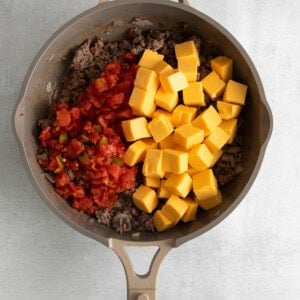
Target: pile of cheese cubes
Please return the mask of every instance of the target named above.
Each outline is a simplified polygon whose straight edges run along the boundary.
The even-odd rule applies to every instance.
[[[147,213],[154,212],[153,220],[156,230],[162,231],[172,227],[181,220],[187,222],[195,219],[198,206],[204,209],[210,209],[220,204],[222,199],[212,168],[217,161],[222,155],[222,146],[233,141],[237,130],[237,118],[246,99],[247,86],[232,80],[232,59],[224,56],[217,57],[211,61],[212,72],[200,81],[196,81],[198,68],[200,64],[198,51],[193,41],[188,41],[174,46],[179,69],[174,69],[163,60],[163,56],[151,50],[145,50],[139,62],[139,66],[129,104],[133,112],[137,117],[121,122],[125,138],[128,142],[132,142],[125,153],[124,162],[130,166],[143,162],[142,172],[144,176],[144,184],[139,186],[133,195],[133,200],[136,207]],[[197,115],[198,107],[206,107],[204,92],[214,101],[222,96],[222,100],[217,100],[215,106],[211,105]],[[157,209],[159,199],[167,199],[161,209]],[[182,91],[182,103],[179,103],[178,91]],[[195,199],[186,198],[192,190]]]

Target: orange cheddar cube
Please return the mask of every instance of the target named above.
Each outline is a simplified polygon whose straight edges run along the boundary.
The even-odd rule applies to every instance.
[[[238,117],[241,111],[242,106],[240,105],[230,103],[222,101],[217,101],[217,108],[221,117],[223,120],[227,120]]]
[[[177,174],[173,174],[171,173],[169,177],[167,179],[165,183],[165,188],[172,194],[185,198],[188,194],[192,188],[192,178],[190,177],[188,173]]]
[[[184,58],[192,58],[196,59],[197,65],[198,66],[200,66],[199,52],[193,40],[189,40],[191,41],[182,42],[184,43],[175,44],[175,53],[177,60],[183,59]]]
[[[206,105],[205,101],[205,97],[203,91],[202,83],[200,82],[192,82],[194,83],[190,83],[188,87],[184,89],[183,90],[183,101],[185,105],[204,106]]]
[[[206,136],[210,134],[215,128],[221,124],[222,120],[220,116],[213,106],[211,105],[205,110],[197,117],[192,121],[192,125],[196,127],[204,130],[204,136]]]
[[[229,139],[228,139],[227,143],[230,144],[232,143],[236,135],[238,127],[238,120],[236,119],[231,119],[229,120],[224,120],[220,125],[220,127],[226,131],[229,135]]]
[[[200,200],[196,200],[198,204],[202,209],[207,210],[211,209],[221,204],[222,200],[222,195],[220,191],[218,190],[216,195],[205,199]]]
[[[209,151],[208,147],[204,144],[199,144],[189,151],[188,154],[189,165],[195,170],[201,171],[210,167],[213,157],[212,153]]]
[[[191,123],[192,121],[195,117],[197,112],[197,108],[184,105],[178,105],[174,110],[172,114],[172,119],[171,119],[174,126],[174,127],[178,127],[187,123]]]
[[[182,217],[181,220],[186,223],[187,222],[191,221],[196,219],[196,216],[198,207],[198,203],[191,199],[187,198],[182,200],[188,205],[188,207],[186,211]]]
[[[155,118],[159,116],[160,115],[165,115],[172,123],[172,113],[166,111],[162,109],[156,109],[152,116],[152,118]]]
[[[161,211],[163,210],[156,210],[152,218],[155,229],[159,232],[172,228],[172,227],[177,224],[165,216],[165,214]]]
[[[156,148],[156,143],[151,139],[142,139],[144,140],[139,140],[131,144],[126,151],[123,158],[124,161],[127,165],[132,166],[144,160],[147,148]],[[152,143],[147,141],[147,140],[151,140],[153,141]]]
[[[164,206],[162,208],[162,212],[165,216],[176,224],[183,216],[187,210],[189,205],[180,198],[174,195],[171,195],[168,199]]]
[[[153,68],[153,69],[159,76],[162,75],[166,75],[170,74],[174,72],[174,69],[169,64],[162,60],[158,62]]]
[[[165,92],[174,93],[175,93],[182,90],[188,86],[188,82],[184,74],[180,71],[174,71],[173,73],[169,74],[163,74],[159,76],[159,79],[161,83],[161,85],[165,91]]]
[[[212,154],[212,160],[210,166],[211,169],[217,162],[223,154],[223,151],[221,149],[213,153]]]
[[[159,54],[155,51],[153,51],[149,49],[145,49],[141,58],[138,64],[139,66],[144,67],[149,69],[153,69],[156,64],[163,60],[164,56],[164,55]]]
[[[195,82],[197,79],[198,67],[198,63],[197,58],[191,57],[186,57],[178,59],[178,70],[179,70],[184,73],[189,83],[190,82]]]
[[[162,167],[165,172],[170,172],[174,174],[180,174],[186,172],[188,169],[188,154],[185,152],[180,151],[172,149],[165,149],[163,152],[163,158]]]
[[[171,113],[178,103],[178,94],[174,92],[165,92],[165,91],[161,86],[156,93],[154,99],[157,106],[162,108]]]
[[[142,116],[151,117],[154,112],[156,107],[154,101],[154,99],[155,93],[148,91],[146,91],[137,87],[134,87],[129,100],[129,105],[133,111],[134,114],[137,115]]]
[[[197,202],[216,196],[218,192],[217,183],[216,179],[213,173],[212,169],[207,169],[196,174],[192,176],[193,186],[193,191],[195,195],[196,199]]]
[[[159,188],[160,186],[160,180],[161,179],[152,177],[146,176],[144,176],[144,185],[151,188]]]
[[[164,172],[162,168],[162,164],[163,150],[157,149],[147,149],[143,166],[142,171],[143,175],[146,176],[157,178],[163,178],[164,176]]]
[[[232,77],[233,65],[233,61],[231,58],[224,56],[218,56],[210,61],[210,63],[212,70],[216,72],[220,77],[223,81],[228,82]]]
[[[244,105],[245,103],[247,91],[247,85],[231,80],[229,80],[226,86],[223,97],[223,101],[232,103],[240,105]]]
[[[187,123],[176,128],[174,132],[174,139],[177,144],[181,147],[186,150],[188,150],[195,146],[195,145],[199,144],[203,141],[204,137],[204,132],[203,130],[193,126],[191,123]]]
[[[175,149],[173,148],[177,145],[174,138],[174,134],[169,135],[167,138],[166,138],[160,142],[159,143],[159,148],[162,149]]]
[[[225,83],[218,75],[215,71],[210,72],[207,76],[203,78],[201,82],[202,82],[203,88],[204,90],[211,99],[214,100],[222,95],[224,91],[225,87]]]
[[[156,208],[158,204],[158,200],[156,194],[154,190],[146,186],[142,185],[140,185],[133,194],[132,196],[133,200],[133,202],[137,208],[147,213],[152,213],[152,211]]]
[[[172,124],[169,119],[165,116],[163,115],[161,115],[153,119],[149,122],[148,127],[149,130],[155,142],[160,142],[164,140],[167,137],[172,134],[173,130],[174,129]]]
[[[159,85],[159,80],[157,75],[155,71],[149,69],[144,67],[139,67],[135,77],[134,86],[138,87],[139,88],[150,92],[155,94],[156,91]]]
[[[160,186],[157,191],[157,195],[159,199],[166,199],[170,197],[171,195],[171,194],[165,187],[165,181],[167,180],[162,180],[161,178],[160,182]]]
[[[229,135],[224,129],[218,126],[210,135],[205,138],[204,142],[208,148],[212,153],[219,151],[228,141],[230,136]]]
[[[144,138],[150,137],[151,135],[148,129],[146,117],[139,117],[123,121],[121,123],[124,135],[126,140],[129,141],[133,141]]]

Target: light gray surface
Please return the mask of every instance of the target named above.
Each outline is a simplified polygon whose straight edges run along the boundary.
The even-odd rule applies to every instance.
[[[158,299],[300,299],[300,226],[299,221],[300,199],[300,161],[299,157],[300,139],[299,121],[300,67],[299,61],[300,45],[298,29],[299,25],[300,1],[223,1],[219,0],[205,1],[194,1],[190,3],[222,24],[238,39],[251,56],[264,84],[266,95],[274,114],[274,132],[262,167],[257,179],[250,192],[242,203],[226,220],[206,234],[172,251],[163,262],[158,278]],[[0,299],[126,299],[125,277],[121,264],[111,250],[83,236],[70,228],[51,213],[38,197],[26,176],[11,129],[11,113],[28,66],[38,50],[53,32],[73,16],[94,5],[98,1],[76,0],[56,0],[52,1],[38,0],[0,0],[0,168],[1,172],[0,189]],[[144,251],[134,250],[139,265],[144,258]]]

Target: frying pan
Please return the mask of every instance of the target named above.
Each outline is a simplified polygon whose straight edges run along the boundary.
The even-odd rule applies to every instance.
[[[120,258],[126,273],[127,281],[128,299],[155,299],[156,276],[161,262],[169,250],[199,236],[219,223],[233,211],[245,196],[256,177],[259,170],[272,129],[272,115],[264,94],[263,87],[253,63],[245,51],[232,35],[220,25],[207,16],[184,3],[173,2],[166,0],[116,0],[109,2],[103,1],[96,6],[78,15],[63,26],[50,38],[38,53],[31,65],[25,79],[16,105],[13,114],[13,129],[20,148],[21,156],[30,178],[35,188],[45,202],[59,218],[81,233],[94,239],[111,248]],[[190,24],[195,32],[201,36],[205,43],[217,44],[222,53],[234,59],[234,69],[235,79],[248,84],[249,90],[247,98],[247,105],[244,112],[244,129],[243,164],[244,170],[222,190],[223,201],[220,206],[207,212],[199,212],[196,220],[187,224],[181,224],[166,232],[119,235],[103,225],[95,223],[92,218],[73,209],[59,195],[54,192],[53,187],[46,178],[36,159],[37,142],[35,137],[37,133],[36,121],[44,116],[49,104],[47,91],[49,85],[59,81],[64,71],[64,65],[61,58],[67,56],[68,50],[78,45],[87,38],[97,36],[103,36],[108,39],[114,40],[122,38],[126,30],[130,25],[129,20],[133,17],[141,17],[153,22],[153,26],[160,26],[169,27],[183,21]],[[141,275],[135,273],[124,246],[157,246],[158,250],[153,258],[148,273]],[[109,25],[114,20],[123,20],[122,26]]]

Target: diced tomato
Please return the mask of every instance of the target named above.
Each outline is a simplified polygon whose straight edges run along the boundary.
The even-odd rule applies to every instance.
[[[71,116],[69,111],[65,109],[62,109],[56,112],[56,117],[58,124],[58,126],[64,127],[70,125],[71,121]]]
[[[50,109],[53,117],[45,128],[41,130],[39,137],[40,145],[38,153],[47,153],[47,159],[37,159],[42,168],[49,170],[55,175],[55,191],[63,198],[71,201],[73,207],[92,216],[98,208],[112,208],[117,200],[117,194],[135,186],[137,167],[131,168],[123,165],[123,158],[126,148],[120,137],[121,132],[120,125],[122,120],[133,117],[131,110],[128,105],[130,95],[137,71],[136,58],[133,54],[128,53],[123,56],[122,61],[115,61],[108,63],[101,75],[79,94],[77,102],[70,104],[63,102],[52,105]]]
[[[70,183],[70,179],[67,173],[66,172],[62,172],[60,173],[56,176],[55,181],[57,186],[62,187],[69,184]]]
[[[117,180],[119,178],[121,171],[121,167],[119,165],[115,164],[112,164],[107,167],[108,169],[109,174],[110,174]]]
[[[46,126],[41,132],[39,136],[39,140],[40,140],[43,146],[46,146],[47,141],[51,139],[52,136],[50,132],[51,128],[50,126]]]
[[[95,212],[96,208],[97,207],[93,205],[93,200],[87,197],[83,197],[85,198],[78,198],[74,199],[71,205],[72,205],[72,207],[79,211],[87,213],[89,215],[93,215]]]
[[[119,94],[115,94],[111,96],[108,100],[108,105],[114,108],[115,108],[121,105],[124,99],[124,93],[117,93]]]
[[[70,111],[70,113],[72,120],[78,120],[80,118],[81,114],[80,109],[77,107],[73,107]]]
[[[68,145],[67,151],[67,155],[71,158],[75,158],[82,153],[85,149],[84,145],[78,140],[76,139],[72,139],[69,146]]]
[[[119,61],[116,61],[108,63],[105,69],[106,74],[107,73],[114,74],[119,74],[121,71],[121,65]]]

